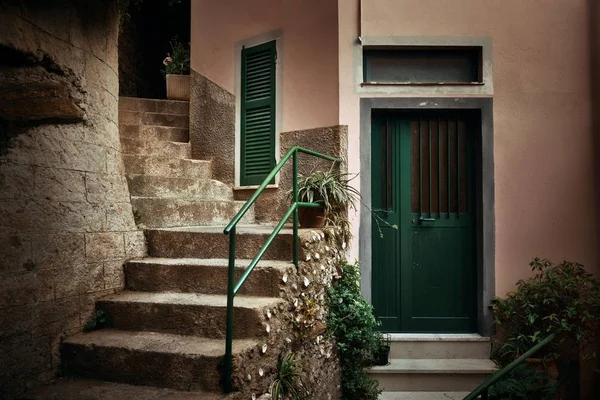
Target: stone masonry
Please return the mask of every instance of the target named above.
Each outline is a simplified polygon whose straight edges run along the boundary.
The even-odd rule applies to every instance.
[[[145,252],[143,233],[136,228],[122,162],[117,122],[118,78],[117,36],[118,24],[116,1],[65,0],[61,1],[10,0],[0,3],[0,47],[23,54],[28,64],[22,67],[0,59],[0,88],[6,77],[25,87],[33,83],[61,84],[76,105],[84,111],[83,120],[59,124],[50,121],[9,125],[7,148],[0,149],[0,398],[10,398],[55,377],[60,363],[59,345],[65,336],[79,332],[93,315],[95,299],[124,288],[123,263],[128,258],[143,256]]]

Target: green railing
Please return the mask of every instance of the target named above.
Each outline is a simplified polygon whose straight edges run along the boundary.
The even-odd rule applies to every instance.
[[[543,340],[534,346],[518,358],[493,375],[462,400],[471,400],[478,399],[480,395],[482,400],[488,400],[488,394],[489,388],[498,382],[519,365],[549,343],[556,337],[554,333],[548,336]]]
[[[298,207],[320,207],[317,203],[298,202],[298,152],[339,163],[341,159],[326,155],[297,146],[294,146],[287,152],[254,193],[242,207],[224,230],[224,234],[229,235],[228,289],[227,294],[226,341],[224,368],[224,392],[231,392],[232,364],[233,320],[233,304],[234,298],[259,261],[265,253],[277,235],[291,216],[293,216],[293,263],[298,268]],[[290,207],[241,276],[237,283],[234,282],[236,243],[236,227],[238,223],[264,190],[291,157],[293,164],[292,203]]]

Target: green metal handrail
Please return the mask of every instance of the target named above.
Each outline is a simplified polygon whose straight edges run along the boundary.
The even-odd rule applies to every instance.
[[[222,232],[229,236],[228,286],[227,297],[226,334],[226,344],[224,366],[224,392],[231,392],[232,366],[233,318],[233,304],[234,298],[246,280],[290,217],[293,215],[293,263],[298,268],[298,207],[320,207],[317,203],[298,202],[298,153],[303,153],[334,162],[341,162],[341,159],[319,153],[315,151],[295,146],[286,153],[253,194],[246,202]],[[238,281],[234,284],[236,241],[236,228],[238,223],[290,158],[292,158],[293,166],[292,204],[246,269]]]
[[[518,358],[493,375],[487,380],[480,385],[462,400],[472,400],[477,399],[480,395],[483,400],[488,400],[488,389],[495,384],[519,365],[549,343],[555,338],[555,334],[553,333],[534,346]]]

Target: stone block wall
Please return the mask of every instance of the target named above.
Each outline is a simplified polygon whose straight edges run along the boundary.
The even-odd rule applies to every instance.
[[[345,258],[347,246],[339,228],[325,228],[321,230],[300,229],[299,234],[299,265],[297,270],[292,264],[280,281],[280,296],[286,301],[278,306],[265,311],[265,331],[266,335],[256,347],[234,358],[233,363],[233,385],[238,391],[227,396],[227,400],[260,399],[270,399],[270,388],[277,375],[277,363],[280,356],[293,353],[301,375],[308,399],[333,400],[341,398],[341,369],[339,355],[334,341],[326,324],[328,310],[327,301],[327,289],[340,278],[341,264]]]
[[[124,288],[123,263],[125,259],[145,255],[144,235],[136,228],[122,162],[118,129],[118,66],[117,47],[118,25],[116,0],[67,0],[53,1],[31,0],[8,0],[0,3],[0,49],[20,55],[14,59],[0,58],[0,89],[13,85],[28,87],[36,82],[64,86],[69,99],[83,111],[81,120],[58,123],[51,118],[43,121],[1,121],[3,141],[0,150],[0,398],[11,398],[55,377],[60,364],[59,345],[64,336],[79,332],[94,313],[95,299]]]
[[[343,161],[334,165],[331,161],[300,153],[298,157],[298,169],[299,175],[308,174],[314,171],[328,171],[333,165],[333,169],[345,172],[347,168],[346,162],[348,141],[347,132],[347,126],[333,126],[288,132],[281,132],[280,137],[280,158],[284,156],[291,147],[298,146],[342,159]],[[292,187],[293,177],[292,164],[290,160],[281,170],[278,188],[265,190],[255,204],[255,211],[256,219],[260,221],[279,221],[290,206],[290,199],[288,193]],[[235,200],[246,200],[254,193],[255,189],[235,190]]]

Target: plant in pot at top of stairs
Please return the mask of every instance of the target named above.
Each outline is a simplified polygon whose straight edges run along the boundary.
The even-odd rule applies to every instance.
[[[166,78],[166,86],[167,98],[171,100],[182,100],[189,101],[190,95],[190,51],[175,37],[170,42],[172,53],[167,53],[167,57],[162,61],[165,67],[163,71]]]
[[[304,228],[318,228],[328,225],[341,227],[345,232],[348,228],[347,211],[349,207],[356,209],[355,202],[360,199],[360,194],[350,183],[355,176],[350,177],[348,173],[337,172],[332,170],[327,171],[314,171],[307,175],[299,177],[298,184],[298,201],[303,202],[317,203],[322,206],[318,208],[301,207],[299,210],[299,219],[300,225]]]

